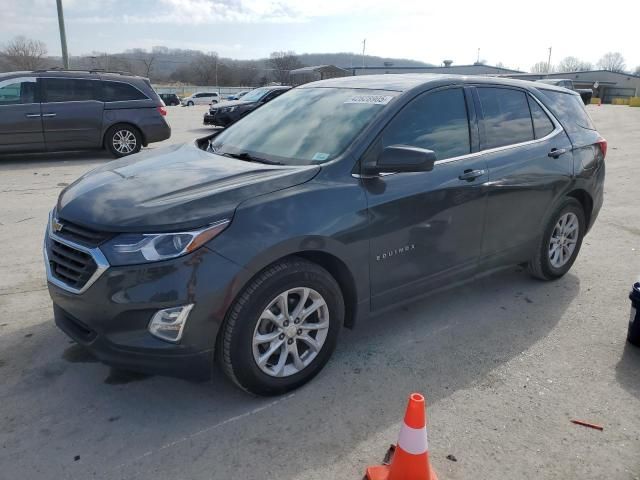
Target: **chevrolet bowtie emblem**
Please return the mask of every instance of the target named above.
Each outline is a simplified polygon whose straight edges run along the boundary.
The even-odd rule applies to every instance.
[[[52,218],[52,228],[54,232],[59,232],[63,229],[64,225],[54,218],[53,220]]]

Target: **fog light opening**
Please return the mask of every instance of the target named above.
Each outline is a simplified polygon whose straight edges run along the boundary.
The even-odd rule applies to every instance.
[[[190,312],[194,305],[191,304],[182,306],[169,308],[161,310],[155,313],[149,324],[148,329],[151,334],[159,339],[174,343],[178,343],[182,337],[183,332]]]

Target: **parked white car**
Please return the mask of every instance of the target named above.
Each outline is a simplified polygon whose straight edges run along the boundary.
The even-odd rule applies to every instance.
[[[220,101],[220,97],[218,93],[212,92],[199,92],[184,98],[181,102],[183,106],[206,105],[213,103],[217,103]]]

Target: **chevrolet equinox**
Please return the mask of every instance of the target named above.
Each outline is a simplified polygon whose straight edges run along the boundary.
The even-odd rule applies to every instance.
[[[352,328],[368,316],[440,288],[507,265],[527,263],[531,275],[545,281],[560,278],[570,269],[602,205],[607,142],[597,133],[577,93],[549,85],[497,78],[411,74],[338,78],[307,84],[289,91],[223,131],[191,143],[169,146],[112,162],[89,172],[63,190],[50,216],[43,250],[56,325],[108,365],[145,372],[194,377],[208,376],[216,359],[233,382],[249,392],[266,395],[279,394],[304,384],[320,371],[333,352],[342,326]]]

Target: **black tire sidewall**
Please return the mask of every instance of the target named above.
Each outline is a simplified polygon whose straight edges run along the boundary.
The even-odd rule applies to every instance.
[[[233,373],[237,382],[248,391],[262,395],[278,395],[298,387],[310,380],[322,369],[335,349],[339,332],[344,321],[344,307],[342,295],[338,285],[328,272],[318,267],[318,269],[285,271],[266,280],[248,297],[248,301],[233,308],[232,313],[237,315],[237,320],[233,330],[229,351]],[[317,291],[324,299],[328,306],[330,323],[327,337],[318,355],[311,364],[301,371],[288,377],[280,378],[269,376],[260,369],[253,358],[252,341],[255,328],[260,315],[272,300],[283,291],[297,287],[308,287]]]
[[[631,317],[629,322],[627,338],[628,342],[635,346],[640,347],[640,313],[636,308],[635,317],[632,321]]]
[[[127,125],[113,125],[108,131],[106,135],[106,143],[109,150],[115,157],[120,158],[138,153],[142,147],[142,138],[140,133],[137,128]],[[136,148],[131,153],[125,154],[118,152],[113,145],[113,141],[115,133],[122,130],[127,130],[134,134],[136,141]]]
[[[586,229],[586,221],[583,209],[580,203],[576,200],[572,198],[568,198],[559,206],[551,217],[548,222],[542,238],[540,256],[542,271],[547,278],[559,278],[569,271],[576,259],[579,253]],[[551,236],[556,225],[561,216],[567,213],[574,213],[578,219],[579,225],[579,233],[576,245],[571,257],[562,267],[557,268],[552,265],[548,253],[548,248]]]

